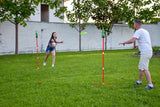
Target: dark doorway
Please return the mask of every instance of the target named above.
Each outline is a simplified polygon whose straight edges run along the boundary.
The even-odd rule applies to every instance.
[[[41,21],[44,22],[49,22],[49,6],[45,4],[41,4]]]

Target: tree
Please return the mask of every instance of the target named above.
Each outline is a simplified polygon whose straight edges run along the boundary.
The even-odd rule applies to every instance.
[[[92,13],[92,17],[94,21],[95,19],[95,25],[96,25],[98,29],[102,29],[102,27],[104,28],[108,36],[111,32],[111,28],[112,30],[113,25],[119,21],[126,21],[124,22],[128,23],[129,27],[134,28],[133,25],[133,23],[135,19],[139,19],[146,23],[149,23],[156,19],[153,18],[157,15],[157,14],[160,9],[160,0],[97,0],[93,0],[94,4],[94,7]],[[107,46],[106,40],[107,42],[107,35],[105,38],[105,46]],[[106,47],[105,48],[106,50]]]
[[[70,25],[74,28],[76,28],[76,29],[79,33],[79,51],[81,51],[81,31],[85,29],[85,26],[90,17],[91,12],[92,2],[91,0],[73,0],[72,4],[73,8],[71,11],[68,11],[64,9],[66,8],[59,9],[59,12],[57,13],[60,13],[55,15],[58,17],[60,17],[62,12],[66,13],[66,14],[68,21],[70,21],[71,24]],[[78,25],[78,29],[77,30],[77,25]]]
[[[122,11],[120,2],[117,2],[109,0],[93,0],[94,4],[94,8],[92,10],[92,14],[91,16],[94,21],[95,21],[95,25],[96,25],[98,29],[100,29],[104,28],[105,32],[105,51],[107,48],[107,36],[109,35],[110,35],[112,28],[115,23],[118,23],[119,20],[122,20],[123,16],[122,15]],[[107,31],[107,35],[106,34]]]
[[[125,4],[123,4],[123,10],[124,8],[123,16],[125,16],[125,17],[124,21],[127,22],[130,28],[135,28],[133,27],[134,21],[134,20],[139,19],[143,21],[143,23],[151,23],[155,22],[155,17],[157,16],[158,12],[159,9],[160,11],[160,0],[129,0],[127,1],[125,0]],[[136,44],[134,41],[134,48]]]
[[[125,16],[125,20],[123,20],[129,24],[129,27],[133,28],[133,26],[134,20],[139,19],[143,21],[144,23],[148,23],[152,22],[157,15],[159,10],[160,10],[160,0],[127,0],[126,4],[124,6],[123,4],[123,9],[125,9],[123,13],[124,13],[123,16]]]
[[[53,0],[55,1],[49,0],[1,0],[0,3],[0,21],[3,22],[7,20],[14,24],[15,24],[15,30],[16,34],[14,35],[16,35],[15,54],[18,55],[18,24],[23,25],[24,28],[27,25],[25,21],[25,19],[29,18],[32,13],[34,16],[36,7],[37,5],[38,7],[39,3],[44,3],[49,5],[51,9],[60,7],[61,2],[62,4],[61,0]]]
[[[135,19],[140,19],[145,22],[148,23],[152,22],[156,19],[154,18],[157,14],[158,10],[160,10],[160,0],[73,0],[73,10],[71,11],[67,11],[67,18],[72,24],[74,28],[77,24],[78,22],[79,26],[79,42],[80,52],[81,50],[81,36],[80,34],[84,27],[82,25],[87,22],[90,17],[95,21],[95,25],[96,25],[98,29],[100,29],[104,28],[105,32],[105,49],[107,49],[107,36],[110,35],[112,28],[114,24],[120,21],[124,21],[124,22],[128,23],[129,27],[133,28],[133,23]],[[107,35],[106,37],[106,33],[107,31]],[[148,6],[150,7],[145,7]],[[152,7],[151,5],[152,3]]]

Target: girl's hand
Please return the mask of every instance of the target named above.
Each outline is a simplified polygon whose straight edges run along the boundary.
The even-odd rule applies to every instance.
[[[63,43],[63,41],[60,42]]]

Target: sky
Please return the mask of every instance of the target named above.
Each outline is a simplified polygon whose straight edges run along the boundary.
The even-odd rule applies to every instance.
[[[69,0],[69,1],[64,2],[64,6],[67,6],[68,10],[71,10],[72,8],[71,4],[73,0]],[[69,22],[69,20],[68,22],[66,16],[64,19],[65,23]]]
[[[69,10],[73,9],[72,8],[71,4],[73,0],[68,0],[70,1],[67,1],[63,4],[68,7]]]

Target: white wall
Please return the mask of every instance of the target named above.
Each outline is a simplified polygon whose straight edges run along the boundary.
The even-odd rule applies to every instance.
[[[157,25],[156,23],[156,25],[152,24],[153,25],[147,24],[144,26],[142,27],[148,30],[150,34],[151,40],[153,46],[160,46],[160,24]]]
[[[58,39],[59,41],[63,40],[65,42],[62,44],[57,45],[57,51],[78,51],[79,49],[79,41],[78,32],[75,28],[71,28],[69,24],[59,23],[54,23],[34,22],[27,22],[27,26],[24,28],[21,26],[19,26],[19,53],[32,53],[36,52],[36,42],[35,33],[37,30],[39,37],[38,39],[39,43],[39,52],[45,52],[46,47],[51,36],[52,32],[57,32]],[[0,55],[5,54],[14,54],[15,50],[15,26],[11,23],[7,21],[3,23],[0,23]],[[125,25],[114,25],[112,32],[110,36],[108,36],[107,43],[107,49],[129,49],[133,48],[133,44],[127,45],[126,46],[118,45],[119,42],[122,42],[131,38],[133,34],[133,30],[127,27],[129,26]],[[100,29],[99,31],[95,25],[87,25],[86,30],[85,28],[86,35],[82,35],[82,49],[83,51],[96,50],[101,50],[102,48],[102,44],[101,31]],[[151,41],[153,46],[159,46],[160,48],[160,25],[156,24],[154,25],[143,25],[143,27],[149,31],[151,36]]]
[[[112,33],[108,36],[107,45],[107,49],[125,49],[123,48],[128,49],[133,48],[133,44],[131,44],[125,45],[125,47],[121,45],[118,44],[121,42],[123,42],[131,38],[134,32],[134,30],[129,28],[128,25],[124,24],[120,24],[122,25],[114,25],[113,30],[112,28]]]

